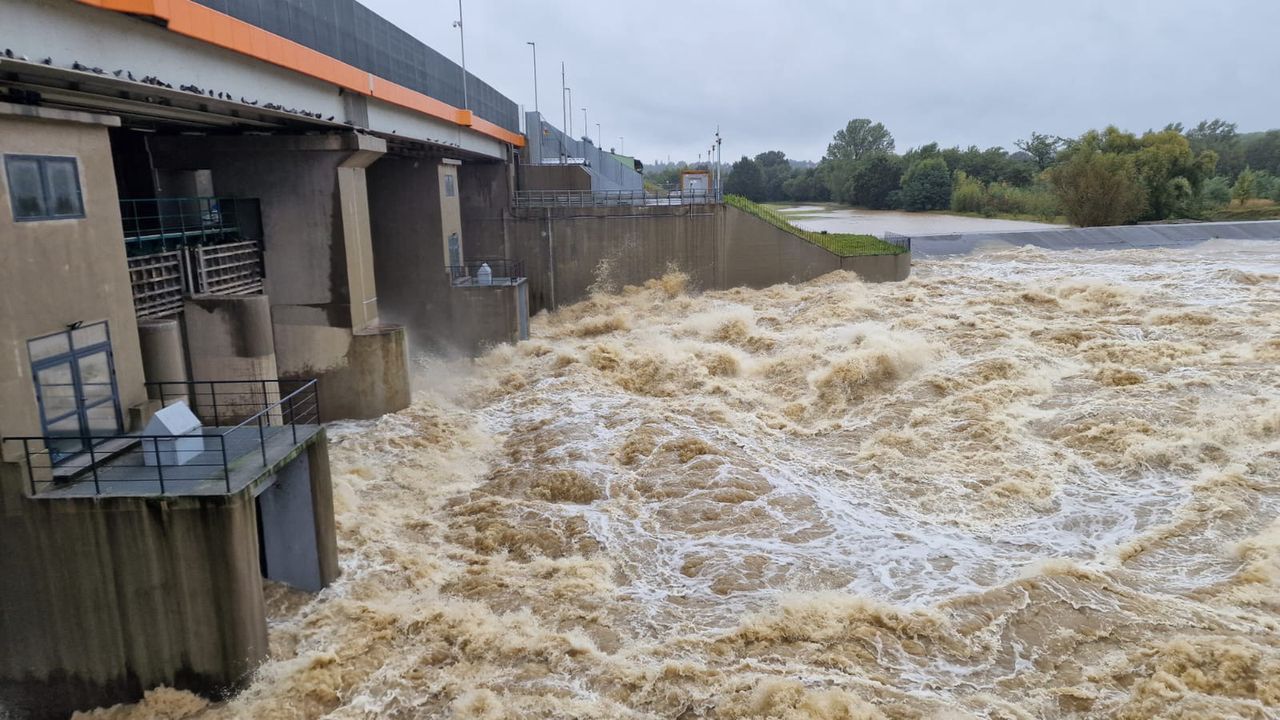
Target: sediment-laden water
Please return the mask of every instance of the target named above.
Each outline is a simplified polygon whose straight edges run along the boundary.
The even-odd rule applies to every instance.
[[[271,659],[242,696],[215,707],[182,692],[158,690],[144,703],[111,712],[122,717],[795,718],[1268,718],[1280,711],[1280,246],[1217,241],[1189,250],[1047,252],[1025,248],[919,263],[907,283],[866,286],[839,272],[803,285],[700,293],[677,274],[535,319],[532,340],[469,363],[424,365],[414,407],[378,421],[332,427],[332,454],[343,578],[317,597],[272,589]]]

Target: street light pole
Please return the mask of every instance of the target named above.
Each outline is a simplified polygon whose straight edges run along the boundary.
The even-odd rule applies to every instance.
[[[465,33],[463,27],[463,0],[459,0],[459,19],[453,23],[454,27],[458,28],[460,33],[463,99],[464,109],[469,109],[469,104],[467,88],[467,75],[465,57]]]
[[[589,125],[587,119],[587,108],[583,106],[582,110],[584,115],[583,126],[584,136],[589,136]]]
[[[565,99],[566,95],[565,66],[564,61],[562,61],[562,131],[567,125],[567,107]],[[567,156],[566,149],[563,140],[563,132],[556,134],[560,137],[561,153],[561,165],[566,164]]]
[[[568,134],[571,140],[572,140],[574,136],[572,122],[572,115],[570,111],[568,119]],[[568,106],[571,111],[572,103],[572,88],[566,88],[568,95]]]
[[[620,154],[625,156],[625,139],[623,136],[619,136],[620,144]]]
[[[538,103],[538,80],[537,67],[536,42],[530,41],[525,42],[533,48],[533,70],[535,97],[535,113],[539,115],[539,120],[541,121],[540,113]]]
[[[601,133],[601,127],[600,123],[596,123],[597,127],[597,144],[602,150]]]

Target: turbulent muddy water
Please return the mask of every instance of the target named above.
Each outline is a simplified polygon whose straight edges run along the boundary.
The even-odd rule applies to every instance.
[[[343,578],[316,598],[275,589],[271,598],[272,657],[242,696],[215,707],[184,693],[163,690],[112,715],[177,717],[740,718],[1265,718],[1280,715],[1280,256],[1275,245],[1218,241],[1189,250],[1051,252],[1021,249],[918,263],[907,283],[866,286],[839,272],[803,285],[700,293],[677,274],[535,319],[532,341],[498,349],[475,364],[424,365],[416,404],[400,414],[330,430]]]

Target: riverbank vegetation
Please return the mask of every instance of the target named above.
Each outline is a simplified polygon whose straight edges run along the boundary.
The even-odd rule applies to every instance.
[[[842,257],[895,254],[906,252],[906,248],[889,243],[871,235],[861,234],[817,232],[804,230],[796,226],[772,208],[754,202],[742,196],[729,194],[725,196],[725,202],[730,205],[755,216],[783,230],[806,240]]]
[[[1179,123],[1137,134],[1111,127],[1089,131],[1074,139],[1036,133],[1015,142],[1013,152],[1001,147],[944,148],[933,142],[897,154],[893,136],[883,124],[859,117],[836,132],[823,159],[817,163],[795,162],[776,150],[741,158],[725,170],[724,191],[758,202],[837,203],[875,209],[940,210],[991,217],[1066,221],[1079,226],[1183,219],[1220,220],[1280,218],[1280,130],[1242,134],[1233,123],[1210,119],[1187,129]],[[656,163],[647,179],[656,184],[671,184],[682,166]]]

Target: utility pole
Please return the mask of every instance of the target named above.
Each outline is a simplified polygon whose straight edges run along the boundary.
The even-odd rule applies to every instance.
[[[459,19],[453,23],[453,26],[459,29],[460,34],[461,52],[463,102],[464,108],[469,110],[469,104],[467,88],[467,74],[465,58],[465,32],[463,28],[463,0],[459,0]]]
[[[565,99],[566,95],[565,66],[564,61],[562,61],[562,131],[567,125],[567,107]],[[563,132],[558,134],[561,136],[561,165],[566,164],[567,157],[563,139]]]
[[[715,176],[716,192],[716,199],[719,200],[721,193],[721,146],[722,140],[718,125],[715,136],[716,160],[716,171]]]
[[[526,44],[531,46],[533,50],[533,70],[535,99],[535,111],[539,116],[539,120],[541,120],[538,102],[538,82],[537,65],[536,42],[531,41],[527,41]]]

